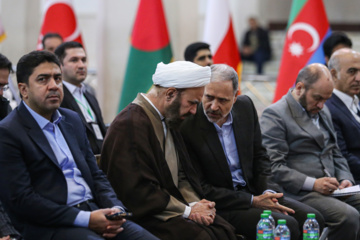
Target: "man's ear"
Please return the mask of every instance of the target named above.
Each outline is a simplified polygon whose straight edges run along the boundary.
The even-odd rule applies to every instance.
[[[177,88],[171,87],[167,89],[165,93],[166,99],[167,101],[171,101],[175,96],[176,98],[176,96],[178,92],[176,89]]]
[[[18,83],[18,86],[19,92],[21,95],[23,99],[27,99],[28,97],[28,88],[27,84],[23,83]]]
[[[296,95],[300,96],[305,90],[305,86],[303,82],[300,82],[296,83],[295,87],[294,91],[295,90]]]
[[[237,96],[239,96],[240,92],[241,91],[237,90],[234,95],[234,98],[233,103],[235,103],[237,99]]]
[[[336,83],[338,79],[337,76],[337,72],[333,67],[330,71],[333,81]]]

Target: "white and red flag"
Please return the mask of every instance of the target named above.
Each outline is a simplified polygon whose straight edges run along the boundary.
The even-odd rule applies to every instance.
[[[73,0],[47,0],[45,3],[45,7],[42,25],[37,45],[37,50],[43,50],[42,42],[43,36],[47,33],[51,32],[60,34],[64,41],[75,41],[83,44],[80,31],[75,13],[73,9]]]
[[[203,41],[210,44],[210,49],[213,55],[213,63],[224,63],[234,68],[238,72],[239,78],[239,86],[240,84],[242,66],[235,35],[233,29],[232,19],[228,0],[209,0],[206,12]]]

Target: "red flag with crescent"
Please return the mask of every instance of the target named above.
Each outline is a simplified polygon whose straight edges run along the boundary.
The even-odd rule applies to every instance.
[[[274,99],[273,101],[275,102],[285,95],[294,84],[297,76],[300,70],[307,65],[313,63],[325,63],[323,48],[322,46],[324,41],[331,33],[331,32],[324,5],[322,0],[293,0],[284,47],[279,71]]]
[[[43,50],[42,42],[43,36],[47,33],[51,32],[60,34],[65,41],[75,41],[80,43],[83,45],[81,34],[73,7],[72,0],[47,0],[45,3],[45,7],[42,25],[37,45],[37,50]]]

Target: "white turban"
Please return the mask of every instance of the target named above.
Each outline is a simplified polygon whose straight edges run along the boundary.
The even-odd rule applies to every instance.
[[[203,67],[198,65],[194,63],[187,61],[177,61],[167,64],[162,63],[162,62],[158,64],[155,72],[152,78],[154,85],[158,85],[166,88],[170,87],[179,88],[187,88],[200,87],[204,86],[210,82],[211,70],[209,66]]]

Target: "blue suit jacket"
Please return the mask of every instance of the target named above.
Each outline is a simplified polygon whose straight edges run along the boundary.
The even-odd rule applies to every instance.
[[[334,127],[336,131],[337,135],[338,144],[344,157],[347,159],[349,167],[357,184],[360,183],[360,123],[355,119],[350,111],[342,101],[340,98],[339,99],[334,93],[331,98],[325,102],[331,113]]]
[[[53,228],[73,226],[74,221],[80,209],[66,205],[67,199],[67,185],[66,180],[49,143],[42,131],[23,103],[17,108],[11,112],[6,119],[0,122],[0,196],[15,225],[22,233],[25,239],[50,239],[53,232]],[[117,198],[104,174],[98,167],[86,136],[85,128],[78,114],[70,110],[58,108],[63,117],[59,125],[62,133],[69,146],[78,168],[91,190],[95,201],[100,208],[116,206],[124,206]]]

